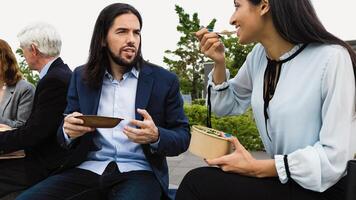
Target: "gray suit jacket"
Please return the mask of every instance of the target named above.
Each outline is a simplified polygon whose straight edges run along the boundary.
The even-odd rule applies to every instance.
[[[10,86],[7,87],[4,93],[4,95],[0,104],[0,123],[5,124],[13,128],[16,128],[24,125],[30,114],[32,107],[34,97],[35,89],[33,85],[24,80],[20,80],[16,85]]]

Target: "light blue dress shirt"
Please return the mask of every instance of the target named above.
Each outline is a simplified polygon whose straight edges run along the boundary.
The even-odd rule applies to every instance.
[[[39,73],[39,78],[42,79],[47,73],[49,69],[52,64],[52,63],[59,57],[55,58],[49,62],[43,67]]]
[[[355,94],[355,82],[351,59],[346,49],[337,45],[310,44],[295,58],[283,64],[279,80],[274,96],[270,102],[267,113],[269,117],[267,128],[272,140],[268,139],[266,132],[264,113],[263,88],[264,73],[267,65],[266,53],[264,48],[261,44],[257,44],[247,58],[244,64],[235,77],[219,85],[215,85],[212,81],[212,74],[209,75],[209,84],[213,86],[211,96],[212,110],[219,115],[234,115],[244,113],[248,107],[252,106],[253,111],[257,126],[267,153],[274,159],[280,181],[285,184],[288,180],[283,160],[283,155],[288,155],[289,170],[293,180],[306,189],[322,192],[334,184],[344,175],[347,161],[352,158],[351,145],[355,145],[356,141],[351,140],[356,129],[355,110],[356,99]],[[286,59],[299,49],[301,45],[296,45],[293,49],[281,56],[280,60]]]
[[[78,168],[89,170],[100,175],[102,174],[109,162],[114,161],[116,162],[120,171],[125,172],[137,170],[145,170],[152,171],[152,170],[143,152],[141,145],[133,142],[123,133],[123,128],[128,124],[130,120],[135,119],[135,106],[136,92],[139,72],[134,68],[129,72],[124,74],[122,80],[120,81],[113,79],[112,75],[106,72],[103,81],[102,89],[97,114],[99,116],[119,117],[125,119],[113,128],[97,128],[98,133],[94,137],[94,144],[100,148],[100,150],[93,152],[89,152],[87,161],[83,162]]]

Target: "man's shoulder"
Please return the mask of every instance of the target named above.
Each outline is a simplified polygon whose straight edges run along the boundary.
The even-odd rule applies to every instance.
[[[84,69],[85,65],[79,65],[81,66],[77,66],[74,70],[74,74],[76,72],[79,73],[77,72],[82,72]]]
[[[82,82],[82,80],[84,76],[85,65],[81,65],[77,67],[73,70],[73,75],[77,81]]]
[[[60,59],[60,61],[56,60],[50,67],[50,68],[45,76],[40,80],[39,84],[43,83],[44,82],[62,82],[66,84],[68,84],[70,80],[72,73],[72,72],[68,65],[66,64]]]
[[[59,57],[51,64],[50,68],[47,73],[49,75],[57,76],[56,75],[56,74],[62,75],[66,76],[71,75],[72,72],[68,65],[64,63],[62,59]]]

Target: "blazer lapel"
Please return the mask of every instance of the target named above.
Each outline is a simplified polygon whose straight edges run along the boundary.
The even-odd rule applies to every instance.
[[[137,89],[136,94],[135,107],[135,111],[136,115],[135,115],[137,120],[142,120],[142,116],[141,115],[137,113],[137,108],[144,109],[145,109],[147,105],[150,98],[151,92],[153,86],[154,80],[152,76],[149,75],[152,73],[152,69],[151,68],[144,65],[143,64],[139,75]]]
[[[3,113],[0,113],[3,115],[6,108],[8,105],[12,97],[15,90],[16,85],[12,85],[14,86],[8,86],[3,95],[3,98],[1,103],[0,108],[3,112]]]
[[[87,104],[90,105],[95,105],[92,108],[92,109],[91,113],[88,114],[93,115],[97,115],[98,108],[101,94],[102,87],[101,85],[100,89],[95,90],[91,90],[91,94],[87,96],[89,97],[87,98],[89,98],[94,102]]]

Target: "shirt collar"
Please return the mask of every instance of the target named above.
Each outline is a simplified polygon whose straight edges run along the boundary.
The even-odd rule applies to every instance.
[[[281,56],[280,57],[280,58],[278,59],[283,60],[289,57],[298,51],[303,45],[304,44],[298,44],[296,45],[292,48],[292,49],[285,53]]]
[[[131,71],[128,72],[123,75],[123,79],[124,81],[127,77],[131,76],[137,79],[138,79],[139,74],[139,70],[137,70],[134,66],[131,70]],[[106,70],[105,71],[105,72],[104,76],[108,78],[110,81],[114,81],[114,79],[112,75]]]
[[[47,73],[49,69],[52,64],[57,58],[54,58],[54,59],[48,62],[41,70],[39,74],[39,78],[42,79]]]

